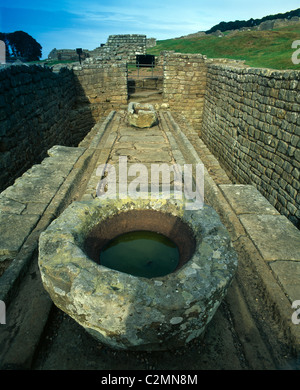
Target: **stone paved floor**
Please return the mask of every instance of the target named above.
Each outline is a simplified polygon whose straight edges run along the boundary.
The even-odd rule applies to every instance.
[[[0,336],[0,367],[8,368],[23,367],[39,370],[48,369],[147,369],[197,369],[263,369],[270,370],[283,368],[292,369],[300,367],[292,352],[293,346],[289,328],[282,325],[278,319],[282,313],[268,297],[269,292],[261,282],[269,279],[271,271],[248,238],[238,216],[248,220],[254,217],[239,212],[243,206],[240,202],[234,203],[234,197],[230,197],[232,204],[220,209],[220,215],[227,224],[234,243],[240,251],[240,264],[238,274],[229,290],[228,294],[206,332],[204,339],[197,340],[188,347],[176,352],[150,353],[140,353],[114,351],[94,341],[83,329],[70,318],[53,306],[43,291],[37,267],[37,257],[35,257],[29,272],[19,288],[17,296],[8,310],[9,325]],[[118,111],[99,123],[80,145],[88,157],[83,161],[89,161],[85,169],[86,173],[78,184],[78,188],[72,196],[72,200],[86,200],[96,197],[96,189],[101,177],[97,171],[99,165],[108,163],[118,167],[119,156],[127,156],[129,167],[137,163],[143,163],[148,169],[151,163],[181,164],[194,162],[199,156],[204,163],[207,173],[205,182],[212,202],[216,199],[221,202],[226,201],[226,195],[234,190],[229,178],[206,147],[197,136],[183,116],[159,111],[159,124],[151,129],[136,129],[128,126],[126,119],[126,111]],[[282,286],[272,280],[271,291],[275,300]],[[292,313],[289,301],[286,300],[288,306],[284,314],[290,317]],[[283,262],[273,263],[273,268],[282,269]],[[252,265],[249,257],[252,252],[255,260]],[[178,132],[175,125],[180,125],[183,132]],[[193,143],[195,155],[189,145],[189,141]],[[294,295],[297,290],[291,290]]]
[[[126,157],[126,161],[128,169],[128,184],[130,181],[130,168],[135,164],[143,164],[147,169],[149,184],[151,180],[151,164],[161,164],[165,163],[171,165],[176,163],[174,152],[163,127],[161,121],[155,127],[144,129],[135,128],[127,124],[126,115],[126,111],[122,111],[116,113],[110,128],[108,137],[102,143],[103,147],[96,164],[85,195],[82,199],[87,199],[91,196],[95,197],[95,189],[99,181],[99,175],[97,175],[97,168],[102,164],[110,164],[116,168],[117,183],[119,178],[119,157]]]
[[[173,356],[171,352],[159,353],[145,353],[119,352],[113,351],[101,345],[95,345],[92,340],[83,333],[78,325],[62,313],[55,317],[60,319],[59,329],[53,328],[53,344],[45,343],[51,349],[46,356],[41,355],[39,363],[37,367],[42,369],[58,367],[53,359],[61,354],[59,350],[60,340],[64,338],[60,326],[66,334],[73,332],[79,337],[71,343],[70,350],[65,350],[64,359],[68,359],[71,354],[71,349],[83,342],[90,346],[87,353],[89,364],[79,358],[72,364],[65,360],[66,367],[82,367],[109,369],[167,369],[263,369],[294,368],[293,359],[289,357],[289,352],[281,329],[276,329],[278,338],[275,345],[270,345],[266,338],[266,334],[273,335],[275,325],[272,321],[264,322],[264,332],[259,331],[259,323],[260,313],[264,312],[266,316],[272,316],[270,308],[265,308],[261,291],[254,287],[256,283],[256,277],[247,265],[242,264],[239,277],[235,279],[226,299],[223,303],[207,332],[204,340],[197,340],[189,348],[176,352]],[[128,169],[134,164],[141,163],[147,167],[149,173],[151,163],[183,164],[190,162],[189,153],[173,130],[172,123],[172,117],[167,112],[159,111],[159,124],[149,129],[136,129],[127,124],[126,111],[116,112],[106,136],[101,141],[101,148],[88,186],[83,199],[88,199],[95,196],[95,189],[100,178],[96,174],[97,167],[101,164],[109,163],[115,167],[118,180],[118,165],[120,156],[127,156]],[[230,187],[231,182],[226,173],[220,166],[218,162],[196,135],[184,117],[174,114],[177,123],[183,128],[190,141],[194,143],[196,151],[204,162],[208,172],[217,184]],[[245,299],[244,293],[251,295],[250,299]]]

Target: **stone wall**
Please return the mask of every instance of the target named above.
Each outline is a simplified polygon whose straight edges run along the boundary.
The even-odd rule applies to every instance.
[[[300,93],[300,71],[275,71],[264,69],[248,68],[241,63],[224,60],[209,60],[199,54],[187,54],[164,52],[164,65],[163,97],[170,109],[187,116],[199,135],[218,159],[233,181],[244,184],[254,184],[277,210],[288,217],[295,225],[299,226],[300,212],[300,131]],[[0,92],[0,191],[12,184],[13,180],[44,157],[47,150],[56,144],[74,147],[84,137],[96,122],[111,111],[121,109],[128,103],[127,66],[122,62],[106,64],[97,62],[68,69],[64,68],[57,72],[38,66],[11,66],[0,71],[0,81],[3,87]]]
[[[201,137],[234,180],[244,184],[253,183],[279,212],[285,215],[295,224],[299,226],[300,214],[300,183],[299,179],[300,159],[300,72],[294,71],[274,71],[266,69],[244,68],[218,64],[207,62],[207,77],[205,103],[201,133]]]
[[[162,91],[163,89],[163,78],[161,77],[156,77],[142,78],[143,77],[136,79],[132,79],[128,78],[128,89],[129,93],[133,93],[137,91],[138,90],[155,90]]]
[[[205,93],[206,85],[206,72],[205,57],[200,54],[185,54],[170,52],[164,52],[164,70],[163,93],[163,99],[165,103],[169,104],[170,109],[188,116],[196,131],[200,131],[201,127]]]
[[[66,61],[71,61],[78,62],[79,60],[79,56],[76,51],[77,50],[67,49],[61,49],[57,50],[56,48],[49,53],[48,58],[49,60]],[[83,49],[83,51],[81,55],[80,56],[81,60],[84,60],[90,56],[89,54],[89,50],[85,49]]]
[[[146,47],[148,48],[155,47],[156,45],[156,38],[147,38],[146,41]]]
[[[59,72],[54,72],[50,69],[39,66],[11,66],[0,70],[0,82],[2,86],[0,93],[0,192],[12,184],[14,180],[34,164],[38,163],[45,157],[47,152],[53,145],[76,146],[89,131],[102,115],[107,115],[111,110],[120,108],[121,104],[127,104],[127,71],[126,64],[113,65],[94,65],[77,67],[73,69],[61,68]]]
[[[134,34],[122,34],[120,35],[110,35],[107,41],[107,45],[113,47],[118,47],[122,45],[126,45],[129,44],[137,46],[146,46],[146,35]]]
[[[104,115],[107,115],[110,111],[119,109],[122,105],[127,104],[128,99],[127,78],[127,67],[125,63],[112,63],[108,64],[98,63],[92,64],[73,67],[74,76],[75,76],[76,91],[78,102],[81,106],[85,105],[92,115],[96,122]]]
[[[186,116],[200,136],[234,181],[243,184],[254,184],[259,190],[279,212],[287,216],[295,225],[299,226],[300,216],[300,175],[299,171],[300,167],[300,99],[300,71],[274,71],[266,69],[248,68],[243,62],[224,59],[209,59],[199,54],[184,54],[164,51],[164,75],[163,94],[164,102],[169,104],[170,109]]]
[[[156,38],[146,38],[146,35],[132,34],[124,34],[122,35],[110,35],[106,43],[92,50],[83,49],[83,53],[81,55],[81,59],[84,60],[88,58],[96,58],[102,61],[116,61],[135,62],[137,53],[138,54],[146,55],[146,48],[156,46]],[[67,49],[58,49],[54,48],[49,54],[47,59],[52,60],[66,61],[67,60],[77,62],[79,61],[79,57],[75,50]]]
[[[137,53],[142,55],[146,54],[146,45],[151,43],[147,41],[146,35],[130,34],[125,34],[123,35],[110,35],[105,45],[99,47],[94,50],[89,52],[90,57],[95,58],[102,61],[118,61],[131,62],[135,63]]]
[[[69,146],[79,141],[82,136],[79,132],[71,131],[70,112],[75,104],[75,90],[72,73],[65,69],[56,74],[49,69],[38,66],[11,66],[0,71],[0,80],[2,87],[0,93],[0,184],[0,191],[11,184],[14,179],[44,157],[47,150],[56,143]]]

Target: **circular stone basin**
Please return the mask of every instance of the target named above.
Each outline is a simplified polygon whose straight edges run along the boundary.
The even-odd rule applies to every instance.
[[[89,202],[74,202],[40,235],[39,250],[39,265],[44,286],[57,306],[77,321],[97,340],[115,349],[160,350],[179,348],[203,333],[224,297],[237,267],[237,256],[231,245],[228,233],[214,210],[206,205],[198,210],[185,210],[184,204],[177,200],[150,200],[136,199],[114,200],[110,199],[102,200],[97,199]],[[122,234],[143,231],[159,233],[171,240],[177,246],[179,253],[178,264],[174,271],[163,276],[143,277],[109,268],[99,263],[99,255],[109,242]]]

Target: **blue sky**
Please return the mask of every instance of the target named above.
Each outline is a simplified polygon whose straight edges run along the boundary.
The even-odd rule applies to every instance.
[[[43,58],[47,58],[48,54],[53,48],[62,49],[73,49],[80,47],[87,49],[93,49],[106,42],[109,35],[114,34],[146,34],[148,38],[168,39],[200,31],[205,31],[222,21],[245,20],[252,18],[260,18],[267,15],[286,12],[300,7],[299,0],[253,0],[249,1],[233,0],[151,0],[147,1],[137,0],[54,0],[50,1],[36,0],[15,0],[11,1],[0,0],[0,32],[25,31],[36,39],[43,47]]]

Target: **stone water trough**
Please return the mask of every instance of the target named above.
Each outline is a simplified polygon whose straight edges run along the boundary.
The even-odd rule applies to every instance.
[[[139,128],[149,128],[153,126],[158,124],[158,118],[153,106],[151,104],[143,103],[145,104],[140,103],[132,102],[128,105],[128,123],[133,126]]]
[[[237,268],[237,257],[232,245],[227,231],[220,221],[218,214],[210,207],[205,205],[199,210],[186,210],[182,202],[174,199],[122,199],[96,199],[92,201],[74,202],[41,234],[39,244],[39,265],[43,284],[56,306],[69,315],[82,326],[97,340],[115,349],[148,350],[148,351],[174,349],[185,345],[202,334],[225,296]],[[108,268],[98,262],[100,249],[109,241],[123,232],[142,230],[158,232],[171,239],[179,248],[180,258],[177,268],[172,272],[164,276],[151,278],[139,277]]]

